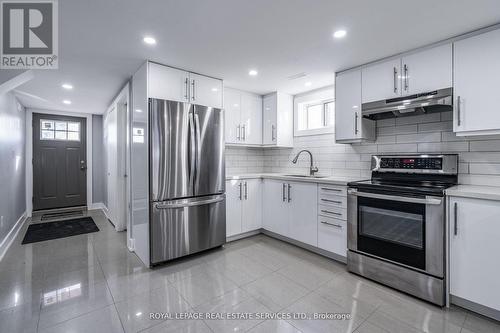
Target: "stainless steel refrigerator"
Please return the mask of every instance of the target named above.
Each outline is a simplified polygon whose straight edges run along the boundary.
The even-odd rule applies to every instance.
[[[209,107],[179,102],[154,99],[149,99],[150,168],[150,256],[152,265],[222,245],[226,240],[225,191],[225,165],[224,120],[223,110]]]

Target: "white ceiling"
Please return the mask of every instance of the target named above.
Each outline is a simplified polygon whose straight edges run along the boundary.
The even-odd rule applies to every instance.
[[[389,0],[354,0],[349,1],[333,0],[169,0],[142,1],[134,0],[59,0],[59,70],[38,70],[34,79],[20,87],[18,96],[26,107],[53,109],[90,113],[102,113],[126,81],[143,62],[148,59],[224,79],[226,85],[263,94],[277,90],[294,94],[333,83],[334,72],[500,22],[500,0],[429,0],[411,1]],[[340,28],[347,29],[347,36],[341,40],[334,40],[331,33]],[[141,39],[146,35],[155,36],[157,46],[146,46]],[[65,91],[60,87],[63,82],[74,84],[74,91]],[[248,77],[249,68],[256,68],[259,72],[258,77]],[[293,80],[287,78],[298,73],[307,73],[306,77]],[[74,102],[69,107],[61,103],[64,98]],[[12,72],[2,72],[2,80],[12,76]],[[311,87],[303,86],[306,81],[313,82]]]

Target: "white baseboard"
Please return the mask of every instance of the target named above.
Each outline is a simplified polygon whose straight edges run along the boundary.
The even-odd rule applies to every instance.
[[[2,260],[5,254],[17,236],[27,218],[27,213],[26,210],[16,222],[9,232],[1,242],[0,245],[0,261]]]
[[[100,203],[92,203],[92,204],[88,206],[88,210],[97,210],[101,209],[104,210],[105,208],[105,207],[104,203],[98,202]]]

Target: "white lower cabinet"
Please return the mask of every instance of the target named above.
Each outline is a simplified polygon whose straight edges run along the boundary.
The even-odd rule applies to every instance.
[[[346,258],[347,250],[347,190],[346,186],[329,185],[321,183],[318,187],[318,215],[317,219],[318,229],[318,246],[319,248],[336,254]]]
[[[500,312],[500,265],[496,256],[500,253],[500,201],[455,197],[451,197],[449,208],[450,251],[449,255],[450,259],[450,294],[460,298],[495,310]]]
[[[310,245],[317,246],[318,239],[317,236],[317,224],[316,220],[317,212],[317,184],[301,183],[289,183],[287,191],[289,207],[289,237],[299,241]]]
[[[346,221],[319,215],[318,218],[318,247],[322,249],[345,257],[347,254],[347,231],[346,233],[347,226]]]
[[[287,183],[282,181],[269,179],[265,179],[263,183],[263,225],[265,229],[284,236],[288,236],[288,220],[289,220],[288,216],[287,187]]]
[[[247,179],[243,180],[234,180],[226,181],[226,237],[234,236],[246,232],[260,229],[262,226],[262,192],[261,179]]]
[[[263,221],[265,229],[312,246],[317,246],[317,185],[313,183],[307,183],[291,182],[268,179],[264,179],[263,212]]]

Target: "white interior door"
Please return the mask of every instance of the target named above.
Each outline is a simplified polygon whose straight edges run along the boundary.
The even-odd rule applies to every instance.
[[[105,121],[106,131],[106,156],[107,180],[106,178],[107,186],[107,202],[108,216],[112,223],[116,223],[116,199],[117,187],[116,185],[117,169],[117,112],[116,108],[112,108],[108,113]]]

